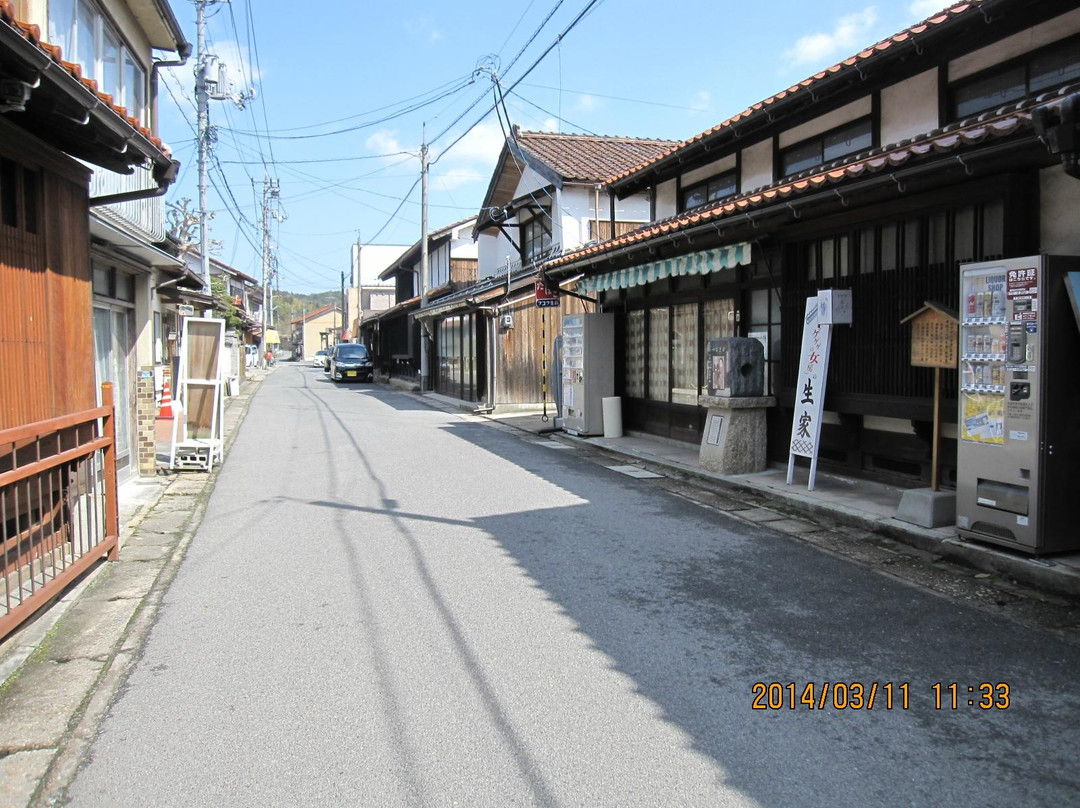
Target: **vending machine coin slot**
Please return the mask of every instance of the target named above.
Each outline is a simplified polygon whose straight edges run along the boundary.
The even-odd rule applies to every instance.
[[[1023,323],[1012,323],[1009,327],[1009,355],[1008,362],[1018,364],[1025,362],[1026,352],[1026,333]]]
[[[1015,381],[1010,384],[1010,401],[1017,401],[1024,400],[1030,398],[1030,383],[1026,382],[1015,382]]]

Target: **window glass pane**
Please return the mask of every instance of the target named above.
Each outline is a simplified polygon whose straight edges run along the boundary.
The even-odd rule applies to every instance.
[[[897,241],[898,243],[897,225],[893,224],[888,224],[881,227],[881,243],[880,266],[883,271],[890,271],[897,269]]]
[[[137,118],[144,126],[149,125],[146,100],[146,84],[145,73],[142,67],[135,61],[131,55],[125,52],[124,67],[124,105],[128,110],[130,115]]]
[[[6,225],[13,227],[18,227],[18,197],[17,164],[13,161],[6,158],[0,158],[0,220]]]
[[[111,281],[111,271],[107,268],[95,266],[93,269],[92,289],[94,294],[110,297],[112,296]]]
[[[763,325],[768,323],[770,290],[766,289],[755,289],[750,294],[750,317],[752,329],[756,330],[758,326]]]
[[[674,306],[674,324],[671,343],[672,369],[672,403],[696,405],[698,392],[698,352],[697,303]]]
[[[48,21],[49,43],[58,46],[62,49],[63,58],[70,61],[74,54],[72,37],[74,28],[75,16],[75,0],[49,0],[48,7]]]
[[[714,201],[730,195],[736,193],[736,181],[734,173],[728,173],[709,182],[708,189],[708,201]]]
[[[822,145],[820,140],[816,140],[800,145],[785,151],[782,158],[783,174],[789,175],[813,168],[822,164]]]
[[[128,302],[134,302],[135,296],[135,291],[134,276],[119,272],[116,275],[116,289],[115,298]]]
[[[865,120],[823,137],[823,158],[822,162],[827,163],[853,153],[871,148],[873,144],[871,121]]]
[[[1037,93],[1043,90],[1074,80],[1080,76],[1080,43],[1075,42],[1034,58],[1031,63],[1029,89],[1031,93]]]
[[[867,228],[859,231],[859,269],[860,273],[872,273],[876,267],[875,231],[871,228]]]
[[[969,261],[975,259],[974,238],[974,208],[968,207],[955,211],[955,229],[954,260],[958,262]]]
[[[707,189],[704,185],[693,189],[686,192],[684,196],[684,208],[688,209],[705,204],[707,200]]]
[[[730,298],[711,300],[703,302],[703,344],[705,349],[702,359],[704,373],[701,394],[707,394],[707,370],[704,366],[708,361],[708,344],[710,340],[720,338],[734,336],[734,320],[731,315],[734,310],[734,301]]]
[[[843,235],[838,240],[837,260],[839,277],[848,277],[850,273],[849,258],[849,253],[850,249],[849,244],[849,236]]]
[[[1021,65],[1012,69],[992,75],[955,89],[954,94],[955,115],[959,118],[971,116],[987,110],[993,109],[1024,97],[1026,90],[1025,67]]]
[[[835,275],[835,243],[832,238],[828,238],[821,241],[821,276],[823,280],[832,279]]]
[[[626,373],[625,392],[628,397],[637,398],[644,398],[645,356],[645,311],[634,311],[627,314],[626,333]]]
[[[983,208],[983,250],[980,259],[1002,256],[1004,251],[1003,240],[1004,205],[1001,201],[986,203]]]
[[[667,308],[649,309],[648,371],[648,399],[663,401],[668,401],[669,388],[669,313]]]
[[[921,266],[921,230],[919,220],[910,220],[904,223],[904,264],[905,268],[916,268]]]
[[[125,99],[122,93],[120,78],[120,46],[115,36],[107,27],[103,32],[102,63],[102,72],[100,84],[100,89],[104,92],[112,95],[116,104],[125,105]],[[129,114],[136,115],[135,111],[129,109]]]
[[[946,262],[946,252],[947,246],[946,235],[947,231],[946,222],[946,217],[944,213],[939,213],[932,216],[928,222],[928,261],[930,266],[940,266]]]
[[[98,79],[97,66],[98,43],[97,38],[97,16],[90,4],[86,2],[79,2],[77,11],[76,28],[76,41],[77,61],[81,65],[84,77],[94,79]]]
[[[809,282],[818,282],[817,265],[818,244],[815,242],[806,246],[806,277]]]

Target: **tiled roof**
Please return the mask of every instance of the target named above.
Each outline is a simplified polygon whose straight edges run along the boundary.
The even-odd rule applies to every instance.
[[[521,149],[548,166],[567,181],[599,182],[604,181],[671,149],[675,141],[638,138],[519,131],[515,126],[513,138]]]
[[[341,310],[337,304],[329,304],[306,314],[299,318],[292,320],[292,324],[298,324],[309,321],[333,310]]]
[[[721,221],[728,217],[795,200],[804,195],[832,187],[841,195],[844,183],[938,155],[952,153],[961,159],[964,148],[981,145],[987,140],[1004,138],[1031,128],[1033,107],[1052,106],[1056,100],[1080,90],[1080,85],[1071,85],[1054,92],[969,119],[893,145],[857,154],[753,192],[721,200],[711,206],[695,209],[637,229],[621,236],[562,256],[547,263],[544,269],[553,269],[599,256],[662,236],[671,236],[702,224]]]
[[[13,4],[8,0],[0,0],[0,22],[5,24],[42,53],[46,55],[48,59],[81,84],[85,91],[123,120],[131,129],[140,134],[163,155],[168,157],[169,151],[159,138],[128,113],[125,107],[115,104],[112,96],[99,90],[96,80],[83,77],[81,67],[76,63],[65,61],[60,47],[43,41],[39,26],[23,22],[16,18]]]
[[[615,174],[608,181],[609,185],[654,166],[669,156],[725,130],[731,129],[754,118],[771,115],[771,109],[781,102],[797,96],[804,97],[814,92],[815,86],[824,79],[843,72],[859,71],[867,61],[887,52],[904,43],[913,43],[918,47],[916,39],[928,31],[970,13],[977,13],[980,6],[987,0],[967,0],[954,4],[911,27],[884,39],[848,58],[752,106],[715,126],[700,133]]]

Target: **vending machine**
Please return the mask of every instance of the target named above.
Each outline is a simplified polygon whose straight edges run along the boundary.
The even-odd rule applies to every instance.
[[[1009,546],[1028,553],[1040,554],[1080,548],[1080,531],[1072,506],[1080,506],[1080,416],[1080,329],[1072,315],[1066,287],[1066,272],[1080,268],[1080,257],[1036,256],[960,266],[961,305],[958,433],[957,528],[962,537]]]
[[[614,396],[614,327],[612,314],[587,314],[564,315],[562,321],[562,395],[563,429],[574,435],[603,434],[603,398]]]

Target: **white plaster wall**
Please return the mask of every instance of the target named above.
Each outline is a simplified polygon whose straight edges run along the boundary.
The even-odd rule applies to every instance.
[[[885,88],[881,92],[881,144],[886,145],[930,131],[940,126],[938,96],[938,71],[936,68]]]
[[[359,249],[359,259],[357,259],[357,245],[353,244],[351,250],[353,270],[352,281],[353,286],[362,285],[366,287],[388,286],[393,287],[393,281],[382,281],[377,277],[409,249],[411,245],[361,245]]]
[[[479,235],[477,242],[478,252],[478,278],[484,278],[505,272],[506,257],[509,255],[512,261],[518,259],[520,252],[516,242],[512,243],[499,231],[492,231]]]
[[[747,147],[742,150],[742,174],[740,186],[741,191],[745,193],[773,182],[773,142],[770,138]]]
[[[784,132],[779,135],[779,145],[782,149],[840,126],[844,124],[870,115],[872,111],[872,98],[868,95],[853,102]]]
[[[677,214],[676,181],[673,179],[662,183],[655,187],[656,199],[656,212],[655,216],[656,220],[662,220]]]
[[[1077,226],[1077,211],[1080,211],[1080,180],[1067,176],[1058,164],[1040,171],[1040,251],[1047,254],[1080,255],[1080,230]]]
[[[682,175],[681,182],[684,189],[697,183],[724,172],[732,170],[736,167],[736,154],[731,154],[702,167],[689,171]]]
[[[450,247],[452,257],[456,259],[478,258],[478,247],[477,242],[472,239],[468,232],[462,232],[463,238],[455,239],[451,242]]]
[[[441,245],[429,254],[430,287],[434,288],[449,282],[449,273],[450,245],[447,243]]]
[[[544,188],[551,183],[531,169],[527,165],[516,187],[514,197],[515,199]]]
[[[561,241],[553,236],[553,243],[561,243],[565,251],[579,246],[589,241],[589,222],[593,220],[596,213],[596,198],[595,185],[565,185],[559,195],[561,206],[561,220],[562,234]],[[605,222],[610,216],[610,209],[607,195],[602,192],[599,196],[599,218]]]
[[[616,199],[615,215],[616,221],[629,221],[645,223],[650,220],[650,196],[648,192],[633,195],[622,200]],[[610,202],[605,194],[601,194],[601,219],[610,218]]]
[[[1075,10],[1001,40],[991,45],[964,55],[950,62],[948,77],[950,82],[958,80],[1035,49],[1080,32],[1080,10]]]

